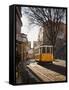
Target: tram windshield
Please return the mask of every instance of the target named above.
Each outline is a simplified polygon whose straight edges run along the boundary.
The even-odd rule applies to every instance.
[[[41,47],[40,50],[41,53],[53,53],[53,47]]]

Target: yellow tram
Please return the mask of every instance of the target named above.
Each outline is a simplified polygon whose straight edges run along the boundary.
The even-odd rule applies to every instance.
[[[34,50],[35,60],[39,62],[52,62],[54,60],[53,51],[53,46],[51,45],[41,45],[43,46],[38,46],[34,48]]]

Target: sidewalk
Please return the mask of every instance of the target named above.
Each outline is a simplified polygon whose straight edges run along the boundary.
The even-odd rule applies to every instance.
[[[59,65],[65,67],[66,67],[66,61],[64,60],[59,59],[55,59],[55,61],[53,61],[53,64]]]

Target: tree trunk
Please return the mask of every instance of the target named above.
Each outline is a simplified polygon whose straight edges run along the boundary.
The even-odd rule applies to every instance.
[[[53,45],[53,60],[55,60],[55,45]]]

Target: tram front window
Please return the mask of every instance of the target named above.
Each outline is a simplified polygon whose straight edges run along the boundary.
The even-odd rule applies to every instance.
[[[47,47],[47,53],[50,53],[50,49],[51,48]]]
[[[53,53],[53,48],[51,47],[47,47],[47,53]]]
[[[53,47],[50,48],[50,53],[53,53]]]
[[[45,53],[45,47],[43,47],[42,50],[43,53]]]
[[[42,47],[42,53],[46,53],[46,47]]]

